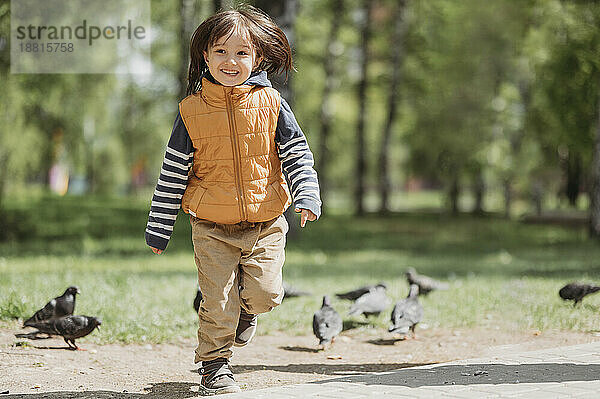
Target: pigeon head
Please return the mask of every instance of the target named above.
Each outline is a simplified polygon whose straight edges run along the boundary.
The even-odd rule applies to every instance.
[[[328,295],[325,295],[323,296],[322,307],[329,306],[330,308],[331,304],[330,299]]]
[[[94,317],[88,317],[88,320],[89,324],[99,328],[99,327],[102,323],[100,318]]]
[[[69,286],[65,292],[65,294],[75,295],[81,293],[80,289],[76,286]]]
[[[416,275],[416,269],[412,267],[411,267],[407,269],[405,273],[406,277],[410,277]]]

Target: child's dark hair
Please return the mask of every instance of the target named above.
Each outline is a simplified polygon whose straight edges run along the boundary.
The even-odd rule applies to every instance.
[[[272,73],[285,72],[287,78],[287,73],[293,69],[292,60],[292,52],[288,41],[284,33],[269,16],[257,8],[248,5],[244,5],[234,10],[220,12],[206,19],[195,31],[192,36],[190,46],[190,64],[188,72],[188,79],[187,94],[193,94],[200,89],[202,76],[208,69],[203,53],[220,38],[240,29],[247,32],[258,57],[262,57],[261,63],[254,68]]]

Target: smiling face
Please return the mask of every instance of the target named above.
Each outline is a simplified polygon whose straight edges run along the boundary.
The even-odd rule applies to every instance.
[[[204,52],[204,57],[212,76],[220,83],[225,86],[234,86],[243,84],[249,77],[255,65],[257,65],[257,56],[247,33],[235,31],[220,38]]]

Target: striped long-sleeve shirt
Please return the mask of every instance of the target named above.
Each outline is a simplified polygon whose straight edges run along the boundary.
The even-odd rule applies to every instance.
[[[148,245],[158,249],[165,249],[170,239],[178,212],[181,206],[181,200],[187,186],[188,173],[192,165],[194,149],[189,135],[180,114],[178,114],[167,146],[156,188],[153,195],[145,236]],[[282,163],[282,169],[288,181],[295,208],[311,210],[318,218],[321,213],[321,202],[317,174],[314,168],[314,159],[309,147],[305,136],[297,122],[287,102],[282,97],[275,137],[279,156]],[[264,71],[251,76],[245,84],[251,84],[271,87]]]

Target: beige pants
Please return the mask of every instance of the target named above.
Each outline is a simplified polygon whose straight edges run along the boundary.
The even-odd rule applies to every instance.
[[[231,348],[233,345],[241,307],[251,314],[267,313],[282,302],[283,297],[282,270],[285,258],[284,250],[288,225],[284,215],[269,221],[258,223],[243,222],[232,225],[219,224],[190,216],[195,259],[198,271],[198,281],[203,297],[199,310],[198,346],[196,350],[195,362],[206,361],[221,357],[229,358],[232,354]]]

